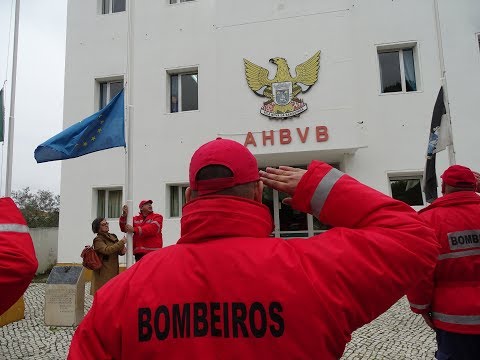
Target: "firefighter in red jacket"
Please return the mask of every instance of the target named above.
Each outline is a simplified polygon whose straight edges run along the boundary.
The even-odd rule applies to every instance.
[[[434,272],[427,273],[427,277],[411,290],[408,295],[412,311],[421,314],[429,326],[435,330],[438,344],[437,359],[480,359],[480,197],[476,193],[476,178],[469,168],[454,164],[442,174],[442,192],[444,196],[436,200],[418,213],[435,230],[438,243],[441,247],[440,254]]]
[[[177,244],[163,249],[147,257],[108,283],[96,294],[93,306],[74,334],[69,353],[69,359],[130,359],[134,358],[201,359],[339,359],[353,331],[377,317],[404,295],[419,272],[426,272],[434,267],[438,253],[433,231],[425,225],[408,205],[381,194],[326,164],[314,160],[307,171],[289,167],[269,168],[259,176],[256,159],[246,147],[232,140],[218,139],[201,146],[193,155],[190,165],[190,186],[185,193],[187,202],[182,211],[181,236]],[[287,202],[296,209],[313,214],[322,222],[335,226],[331,230],[307,239],[283,239],[271,237],[272,221],[269,209],[261,203],[264,183],[291,196]]]
[[[25,291],[33,278],[37,269],[38,265],[33,245],[26,222],[12,199],[6,198],[0,198],[0,305],[0,315],[10,308],[22,295]]]
[[[121,231],[133,234],[133,254],[137,262],[146,254],[162,248],[163,244],[162,234],[163,218],[160,214],[154,213],[152,208],[153,200],[142,200],[139,204],[140,214],[133,217],[133,226],[128,224],[127,225],[128,206],[124,205],[122,209],[122,215],[119,219],[119,223]]]

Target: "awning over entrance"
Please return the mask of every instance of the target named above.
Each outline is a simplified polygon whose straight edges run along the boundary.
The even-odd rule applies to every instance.
[[[269,153],[257,154],[253,151],[254,154],[257,159],[259,167],[263,168],[267,166],[275,166],[284,165],[291,166],[308,165],[313,160],[318,160],[329,163],[341,163],[346,155],[353,155],[358,149],[367,147],[365,146],[361,146],[357,147],[350,147],[335,149],[327,149],[291,152]]]

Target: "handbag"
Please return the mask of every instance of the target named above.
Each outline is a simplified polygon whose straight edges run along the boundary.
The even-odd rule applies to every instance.
[[[81,256],[83,259],[82,265],[86,268],[92,270],[99,270],[102,266],[103,264],[93,246],[89,245],[87,245],[82,251]]]

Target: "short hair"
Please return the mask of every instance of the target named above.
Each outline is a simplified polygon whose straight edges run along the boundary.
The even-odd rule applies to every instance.
[[[99,231],[101,222],[106,219],[103,217],[97,217],[92,223],[92,229],[93,233],[97,234]]]
[[[475,192],[476,188],[475,186],[456,187],[451,185],[445,184],[445,194],[446,194],[463,191],[471,191]]]
[[[233,172],[227,167],[222,165],[208,165],[199,170],[195,178],[197,181],[217,179],[232,177],[234,176]],[[256,181],[238,185],[218,191],[213,193],[209,193],[208,195],[227,195],[240,197],[249,199],[253,199],[255,186]],[[195,197],[199,196],[197,191],[191,190]]]

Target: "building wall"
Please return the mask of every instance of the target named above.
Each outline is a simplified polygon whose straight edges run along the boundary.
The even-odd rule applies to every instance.
[[[378,190],[390,194],[388,173],[422,173],[425,161],[425,153],[433,106],[441,83],[433,1],[336,0],[268,1],[200,0],[172,5],[165,1],[145,0],[136,4],[134,18],[133,95],[134,99],[133,142],[134,204],[145,198],[154,200],[154,210],[165,215],[163,235],[167,245],[175,243],[179,235],[179,218],[168,218],[168,184],[187,184],[189,157],[199,145],[218,136],[244,142],[249,131],[255,139],[258,146],[247,145],[257,158],[260,166],[303,165],[314,159],[338,163],[341,169]],[[98,16],[98,0],[70,0],[68,11],[64,125],[68,126],[96,111],[95,79],[113,77],[124,74],[126,69],[127,12]],[[476,168],[480,160],[473,144],[479,129],[475,104],[479,95],[474,86],[480,79],[480,64],[477,34],[480,30],[480,2],[473,0],[438,0],[457,162]],[[59,241],[59,262],[78,262],[81,248],[93,238],[89,225],[96,214],[92,188],[99,186],[124,185],[124,149],[112,149],[62,162],[61,211]],[[318,82],[306,93],[300,96],[308,105],[308,110],[299,117],[286,120],[271,120],[258,113],[264,99],[257,96],[246,85],[243,58],[268,69],[272,79],[277,69],[267,60],[276,56],[286,58],[293,76],[295,67],[321,50]],[[411,93],[381,94],[377,47],[416,43],[419,90]],[[168,72],[187,68],[199,68],[199,110],[170,114],[168,104]],[[317,142],[314,135],[315,126],[327,126],[329,141]],[[439,175],[448,165],[448,154],[443,151],[436,160]],[[281,145],[278,136],[280,129],[288,129],[292,135],[292,142]],[[274,130],[274,144],[270,141],[263,145],[262,132]],[[304,134],[308,126],[310,134],[304,144],[297,135],[297,128]],[[111,219],[111,230],[121,236],[116,219]]]
[[[39,264],[37,269],[36,274],[42,274],[53,267],[57,263],[58,245],[58,228],[31,228],[29,232],[30,232],[35,250],[36,256]]]

